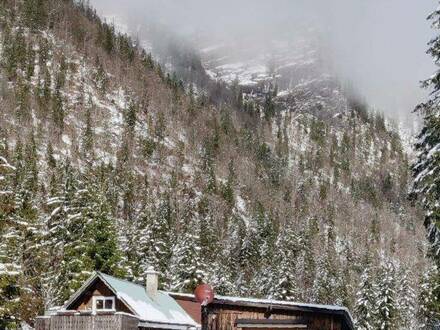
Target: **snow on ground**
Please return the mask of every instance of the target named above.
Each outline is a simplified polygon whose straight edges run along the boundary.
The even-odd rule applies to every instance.
[[[281,71],[290,70],[315,63],[317,55],[310,42],[302,40],[291,41],[281,40],[272,40],[269,46],[261,48],[253,48],[245,47],[241,44],[230,42],[214,43],[207,41],[200,50],[201,59],[207,73],[212,79],[219,80],[229,83],[237,81],[239,85],[246,86],[252,86],[264,81],[272,80],[276,77],[282,77]]]

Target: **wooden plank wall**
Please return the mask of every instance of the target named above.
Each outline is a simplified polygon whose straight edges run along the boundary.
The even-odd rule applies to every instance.
[[[129,315],[117,314],[112,315],[55,315],[48,318],[37,318],[35,330],[138,330],[138,319]]]
[[[235,325],[236,319],[265,319],[264,310],[253,308],[244,307],[238,308],[227,308],[224,306],[220,308],[210,308],[208,316],[208,330],[239,330]],[[269,319],[290,319],[292,320],[306,318],[308,321],[308,325],[307,330],[341,330],[342,325],[340,320],[335,319],[332,315],[327,315],[315,313],[312,315],[304,315],[304,313],[298,312],[287,313],[283,311],[278,312],[274,310]]]

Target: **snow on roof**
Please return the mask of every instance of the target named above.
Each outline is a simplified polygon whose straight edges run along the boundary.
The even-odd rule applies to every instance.
[[[90,284],[98,277],[114,292],[118,299],[122,301],[133,311],[140,321],[152,322],[170,325],[183,325],[191,327],[197,327],[198,325],[169,294],[159,290],[154,298],[148,296],[144,287],[140,285],[124,280],[100,272],[96,272],[85,284]],[[85,289],[89,285],[84,285],[71,299],[65,306],[68,306],[79,293]]]
[[[246,302],[250,303],[271,304],[302,307],[307,307],[324,309],[333,310],[344,310],[349,311],[344,306],[331,305],[311,304],[294,302],[290,301],[286,301],[267,299],[251,298],[247,298],[227,296],[216,296],[216,298],[220,300],[224,300],[232,302]]]
[[[163,323],[174,324],[179,324],[197,326],[197,324],[193,320],[174,299],[164,292],[158,291],[156,296],[152,298],[148,296],[144,287],[140,285],[113,277],[102,273],[98,273],[109,286],[114,290],[117,297],[130,306],[141,320]]]

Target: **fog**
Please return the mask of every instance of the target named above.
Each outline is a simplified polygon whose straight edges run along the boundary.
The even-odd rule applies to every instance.
[[[434,34],[426,18],[437,6],[437,0],[242,0],[125,0],[92,0],[91,4],[96,8],[99,14],[108,17],[115,17],[126,25],[130,31],[139,31],[145,23],[159,23],[177,34],[188,36],[199,34],[209,35],[212,40],[245,40],[249,36],[254,36],[254,42],[261,42],[282,36],[290,37],[307,26],[317,32],[321,43],[320,48],[324,56],[342,82],[349,82],[370,105],[390,115],[406,120],[416,104],[425,98],[427,92],[420,89],[419,82],[432,74],[435,68],[430,57],[426,55],[427,43]]]

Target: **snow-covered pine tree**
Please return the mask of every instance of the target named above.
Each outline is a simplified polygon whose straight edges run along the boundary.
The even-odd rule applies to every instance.
[[[140,275],[145,279],[145,274],[149,267],[153,267],[156,271],[160,269],[160,264],[157,256],[159,248],[155,239],[152,237],[160,232],[155,232],[160,230],[156,225],[157,216],[153,215],[150,209],[146,205],[147,209],[142,210],[138,220],[137,233],[134,234],[134,237],[139,237],[133,241],[134,254],[138,254],[140,270]]]
[[[287,225],[282,231],[278,237],[275,248],[278,252],[274,257],[272,265],[273,265],[272,272],[274,273],[272,278],[270,278],[270,282],[271,286],[268,291],[270,296],[276,299],[283,300],[298,300],[299,294],[299,285],[296,274],[298,255],[300,251],[300,238],[293,225]]]
[[[124,273],[120,267],[121,253],[118,243],[116,229],[115,225],[116,221],[113,217],[110,211],[110,206],[106,196],[106,192],[103,186],[96,184],[97,180],[92,180],[87,182],[86,189],[88,193],[83,196],[88,200],[84,211],[84,215],[87,220],[85,224],[85,235],[90,237],[87,243],[86,250],[90,259],[93,261],[93,270],[101,271],[111,275],[123,277]]]
[[[384,330],[391,330],[396,329],[398,322],[398,309],[396,293],[396,273],[394,264],[390,261],[386,261],[384,265],[382,265],[378,275],[376,309],[377,318],[376,325],[377,329]]]
[[[417,325],[417,321],[416,312],[415,308],[417,303],[417,296],[415,290],[412,285],[411,275],[402,265],[397,273],[398,282],[397,293],[397,306],[399,318],[399,327],[403,329],[415,329]]]
[[[353,281],[353,279],[357,278],[353,261],[353,257],[351,244],[344,238],[341,239],[346,243],[342,243],[345,245],[342,252],[343,258],[339,263],[341,278],[338,282],[339,282],[339,290],[338,288],[339,295],[337,303],[342,305],[346,307],[351,311],[355,310],[354,309],[356,298],[356,291],[358,283]]]
[[[148,231],[151,233],[150,240],[150,251],[151,255],[149,257],[150,261],[155,269],[165,275],[169,268],[170,260],[172,253],[172,233],[174,225],[174,215],[171,203],[168,194],[164,193],[161,197],[160,203],[157,207]]]
[[[246,225],[243,218],[236,214],[231,216],[227,221],[228,226],[226,234],[229,239],[224,241],[222,246],[220,244],[220,250],[218,254],[212,270],[207,273],[210,275],[209,282],[213,284],[217,292],[221,294],[239,295],[242,288],[239,284],[241,281],[243,272],[242,271],[242,244],[246,229]]]
[[[214,262],[210,264],[207,270],[206,282],[214,287],[217,294],[224,295],[234,295],[237,291],[237,287],[232,276],[230,269],[230,260],[227,253],[226,254],[226,249],[220,248],[218,252],[219,252]]]
[[[48,202],[50,214],[47,220],[47,246],[51,260],[48,269],[48,277],[56,284],[55,301],[60,304],[69,297],[90,275],[93,270],[98,270],[115,275],[123,275],[120,265],[121,254],[118,243],[115,225],[116,221],[111,215],[105,192],[97,179],[91,175],[89,180],[83,179],[67,162],[63,167],[63,175],[58,188]]]
[[[3,268],[2,273],[6,277],[1,280],[3,289],[18,296],[14,298],[20,305],[20,309],[16,311],[15,318],[29,320],[34,312],[34,306],[39,306],[41,302],[40,281],[39,275],[43,269],[41,248],[42,228],[38,212],[38,206],[39,200],[37,196],[38,174],[36,167],[38,159],[35,141],[32,132],[25,146],[18,140],[14,149],[13,167],[2,155],[0,159],[1,192],[0,233],[1,237],[0,256],[0,262]],[[5,154],[3,145],[1,154]]]
[[[62,303],[69,295],[71,291],[65,292],[65,286],[71,277],[67,269],[67,262],[66,245],[68,246],[71,240],[74,240],[74,236],[70,236],[68,231],[71,226],[70,222],[74,221],[81,215],[80,210],[76,209],[74,205],[79,183],[78,179],[68,160],[64,163],[59,165],[58,170],[62,176],[54,182],[54,186],[51,190],[52,194],[48,199],[46,204],[49,214],[46,220],[46,230],[45,245],[50,257],[49,266],[44,277],[48,279],[47,283],[55,283],[55,290],[53,290],[52,295],[46,298],[51,302]]]
[[[218,233],[216,230],[216,226],[211,209],[212,207],[209,202],[207,198],[202,198],[198,204],[198,210],[200,218],[200,234],[201,254],[204,261],[204,264],[209,265],[215,262],[216,257],[219,251],[219,243],[218,245],[219,237]]]
[[[31,132],[24,147],[24,151],[22,160],[17,160],[16,168],[21,168],[20,180],[16,181],[15,192],[15,207],[13,219],[13,224],[20,234],[18,241],[19,246],[17,250],[21,261],[22,272],[24,276],[21,280],[21,301],[22,303],[21,318],[27,321],[31,320],[37,306],[41,306],[42,293],[40,289],[41,285],[41,277],[39,276],[46,267],[46,261],[45,254],[42,248],[43,231],[44,225],[39,213],[41,205],[41,201],[38,194],[38,154],[33,131]]]
[[[310,301],[311,297],[316,297],[316,291],[315,293],[313,285],[315,281],[317,268],[316,261],[316,255],[315,250],[316,238],[318,237],[319,229],[317,218],[313,217],[308,219],[306,227],[302,234],[303,238],[301,242],[302,247],[302,251],[300,257],[300,262],[303,267],[303,271],[300,273],[302,286],[304,289],[300,300],[306,301]]]
[[[436,265],[432,265],[426,272],[422,274],[419,284],[419,288],[417,316],[420,329],[432,329],[436,326],[440,326],[440,273]]]
[[[252,291],[252,284],[255,275],[260,269],[260,249],[259,244],[260,242],[257,229],[253,219],[247,225],[238,218],[238,222],[234,225],[239,226],[236,228],[239,239],[237,260],[239,266],[236,273],[236,283],[240,295],[249,295]]]
[[[19,315],[20,303],[20,296],[19,281],[22,274],[18,254],[15,250],[16,244],[13,242],[19,238],[19,233],[13,225],[12,227],[11,215],[14,210],[13,187],[13,180],[15,173],[15,167],[6,159],[7,155],[6,141],[0,139],[0,328],[6,328],[15,324],[15,317]]]
[[[273,221],[268,213],[260,203],[258,202],[254,221],[255,231],[255,236],[251,238],[250,244],[255,247],[256,254],[252,256],[252,261],[249,265],[250,283],[250,291],[246,294],[253,296],[264,295],[268,295],[274,281],[275,272],[274,255],[274,249],[277,235],[276,234]]]
[[[126,278],[133,281],[140,281],[140,267],[139,258],[140,254],[135,242],[139,242],[138,233],[138,217],[129,221],[125,221],[119,218],[117,224],[118,239],[118,243],[120,247],[122,252],[121,261],[121,267],[125,270]]]
[[[359,330],[371,330],[375,329],[375,313],[376,291],[375,283],[373,281],[372,271],[371,266],[367,263],[361,276],[360,283],[356,296],[357,300],[355,306],[356,320],[356,324]]]
[[[336,257],[336,236],[334,224],[332,217],[330,217],[328,221],[329,223],[326,229],[325,237],[323,234],[322,241],[325,244],[323,248],[325,252],[318,258],[316,279],[314,284],[315,288],[314,291],[316,294],[316,301],[320,303],[329,304],[340,304],[342,300],[339,295],[339,290],[341,286],[338,261]]]
[[[414,179],[412,194],[418,197],[425,211],[425,219],[424,223],[428,233],[428,237],[431,244],[430,254],[435,260],[438,267],[440,264],[440,206],[439,202],[440,198],[440,70],[437,70],[431,77],[423,82],[423,86],[431,91],[429,99],[425,102],[420,104],[416,107],[416,111],[423,116],[423,126],[415,146],[418,153],[416,162],[413,164],[412,171]],[[420,296],[421,305],[419,309],[420,320],[425,327],[429,327],[439,319],[438,314],[440,306],[438,283],[439,275],[431,277],[433,273],[429,273],[422,281]],[[432,39],[429,43],[428,53],[433,57],[435,65],[440,67],[440,9],[436,9],[428,18],[432,23],[432,27],[437,31],[437,36]]]
[[[259,257],[261,258],[260,262],[271,262],[274,252],[274,246],[276,239],[276,234],[274,226],[274,222],[267,211],[264,208],[262,204],[258,203],[257,212],[256,210],[257,238],[258,240],[257,245],[259,248]]]
[[[184,208],[179,220],[179,230],[170,262],[169,275],[170,273],[170,289],[179,291],[192,292],[198,284],[202,282],[205,277],[206,267],[203,263],[203,259],[201,255],[200,236],[200,222],[199,215],[196,208],[193,194],[188,194]]]
[[[73,293],[78,289],[86,278],[90,275],[93,268],[93,262],[87,252],[90,243],[91,225],[85,211],[87,207],[88,199],[88,193],[82,181],[76,181],[72,199],[63,199],[65,217],[60,220],[63,224],[58,229],[62,231],[65,236],[55,237],[57,243],[62,249],[60,268],[54,272],[57,278],[58,296],[58,303],[63,303]]]
[[[425,102],[418,105],[416,111],[423,116],[423,127],[419,135],[415,147],[418,153],[416,162],[413,166],[414,185],[412,192],[420,197],[425,213],[425,225],[428,230],[428,236],[432,246],[432,253],[440,265],[440,205],[438,201],[440,200],[440,69],[434,75],[423,83],[423,86],[432,90],[430,99]],[[435,65],[440,66],[440,34],[430,41],[428,52],[434,59]],[[428,17],[432,21],[432,25],[436,30],[440,30],[440,10],[437,10]]]

